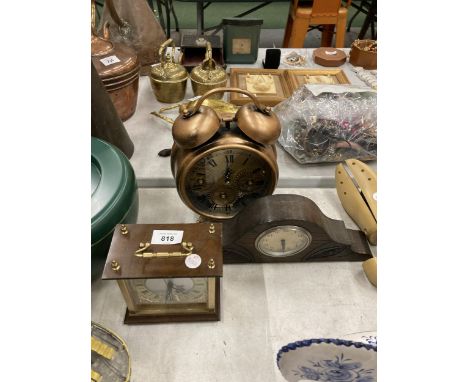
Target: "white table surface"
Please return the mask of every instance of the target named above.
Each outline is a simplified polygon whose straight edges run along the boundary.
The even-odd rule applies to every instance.
[[[295,341],[309,338],[332,337],[336,338],[351,333],[376,330],[376,290],[366,279],[360,262],[325,262],[319,263],[265,264],[225,265],[223,269],[221,304],[221,322],[141,325],[124,325],[125,302],[115,281],[98,281],[92,284],[92,320],[105,326],[119,334],[127,342],[132,362],[132,382],[263,382],[284,381],[276,365],[276,354],[282,346]],[[139,192],[140,200],[138,223],[187,223],[195,221],[196,215],[181,202],[174,188],[140,188]],[[303,195],[315,201],[326,215],[335,219],[342,219],[348,228],[357,229],[342,207],[334,188],[279,188],[275,193],[293,193]]]
[[[138,101],[135,114],[128,120],[124,124],[135,146],[135,151],[131,159],[131,163],[135,171],[139,187],[149,188],[154,187],[174,187],[175,183],[171,173],[169,157],[164,158],[157,155],[160,150],[171,147],[173,142],[170,124],[157,117],[149,114],[153,111],[159,111],[160,107],[170,106],[170,104],[163,104],[157,101],[152,91],[148,77],[140,77]],[[334,187],[334,172],[335,164],[320,164],[300,165],[277,143],[277,160],[279,168],[279,176],[278,187]],[[315,64],[312,59],[312,53],[314,49],[282,49],[282,57],[290,51],[295,50],[307,57],[306,68],[324,69],[324,67]],[[347,62],[341,67],[352,84],[368,87],[364,82],[357,78],[352,69],[352,65]],[[232,65],[238,67],[262,67],[261,63],[264,58],[266,49],[260,48],[257,63],[250,65]],[[189,80],[187,85],[186,100],[194,96]],[[177,116],[177,109],[163,114],[173,119]],[[376,161],[369,162],[372,168],[376,169]],[[293,68],[281,63],[280,68]]]
[[[313,263],[225,265],[223,269],[221,304],[221,322],[141,325],[124,325],[125,304],[115,281],[98,281],[92,284],[92,320],[112,329],[126,341],[130,351],[132,366],[132,382],[263,382],[284,381],[276,365],[276,354],[282,346],[298,340],[317,337],[338,337],[357,332],[376,330],[376,290],[366,279],[360,262],[323,262]],[[175,184],[170,171],[169,158],[158,157],[157,152],[172,145],[171,125],[149,113],[167,105],[156,102],[147,77],[141,77],[140,82],[139,97],[135,115],[124,123],[135,145],[135,152],[131,160],[140,188],[139,223],[193,223],[197,216],[182,203],[174,188]],[[348,228],[357,228],[341,206],[334,187],[334,164],[301,166],[278,145],[279,185],[275,193],[291,193],[303,195],[314,200],[327,216],[343,220]],[[352,71],[349,63],[342,67],[352,84],[366,86]],[[307,68],[321,68],[311,60],[312,49],[301,49],[301,54],[307,53]],[[256,65],[235,65],[242,66],[260,67],[266,49],[260,49]],[[193,97],[192,89],[188,83],[186,99]],[[174,119],[178,112],[166,114]]]

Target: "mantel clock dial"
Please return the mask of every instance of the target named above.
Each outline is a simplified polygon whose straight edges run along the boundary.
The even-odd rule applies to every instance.
[[[283,226],[276,226],[262,232],[258,236],[255,241],[255,248],[264,255],[274,257],[288,257],[301,252],[308,247],[312,240],[311,233],[304,228],[299,226],[285,225]]]
[[[324,215],[313,201],[300,195],[270,195],[258,199],[241,211],[235,218],[223,223],[223,254],[225,263],[264,262],[293,262],[342,260],[347,261],[360,261],[368,259],[372,256],[364,235],[361,231],[347,229],[342,221],[331,219]]]

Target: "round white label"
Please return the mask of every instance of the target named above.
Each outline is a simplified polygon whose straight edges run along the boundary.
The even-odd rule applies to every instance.
[[[325,51],[325,54],[330,55],[336,55],[337,53],[337,51]]]
[[[374,200],[378,201],[377,200],[377,193],[376,191],[373,195]]]
[[[187,267],[192,269],[197,268],[200,266],[201,262],[202,261],[200,256],[196,254],[190,254],[192,255],[188,255],[185,260],[185,264]]]

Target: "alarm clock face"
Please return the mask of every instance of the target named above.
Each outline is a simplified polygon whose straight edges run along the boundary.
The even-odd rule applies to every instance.
[[[286,257],[294,255],[302,251],[308,247],[312,240],[311,234],[303,228],[298,226],[291,226],[288,225],[284,226],[279,226],[271,228],[259,234],[255,242],[255,246],[258,251],[265,255],[273,257]]]
[[[136,295],[136,301],[140,304],[175,304],[198,303],[206,303],[208,296],[208,285],[207,278],[170,278],[168,279],[136,279],[130,280],[130,285]]]
[[[276,174],[273,170],[271,163],[257,151],[240,148],[221,148],[199,155],[187,171],[185,178],[184,192],[189,206],[197,212],[208,217],[222,219],[231,217],[238,213],[249,201],[272,193],[276,184]]]

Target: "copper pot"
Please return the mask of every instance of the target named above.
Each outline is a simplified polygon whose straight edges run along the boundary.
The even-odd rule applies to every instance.
[[[109,34],[108,23],[103,28],[103,37],[98,37],[93,25],[91,36],[91,45],[92,61],[102,81],[105,88],[108,93],[121,120],[124,121],[131,117],[135,112],[138,95],[139,76],[140,66],[136,53],[133,49],[122,44],[111,42],[109,39]]]

